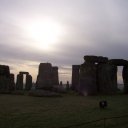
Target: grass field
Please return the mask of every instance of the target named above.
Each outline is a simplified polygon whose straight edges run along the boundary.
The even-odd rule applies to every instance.
[[[66,127],[71,125],[75,125],[83,123],[94,120],[111,117],[115,116],[128,115],[128,95],[124,95],[104,96],[92,96],[86,97],[78,96],[77,94],[73,94],[69,93],[71,94],[65,94],[64,93],[62,97],[51,98],[45,97],[32,97],[25,95],[8,95],[0,94],[0,128],[57,128]],[[125,118],[113,119],[111,119],[106,121],[106,128],[124,128],[128,127],[128,117]],[[100,122],[95,122],[93,123],[80,126],[71,126],[71,128],[103,128],[104,126],[104,121],[98,121]],[[104,100],[104,99],[108,101],[108,108],[103,110],[100,109],[98,104],[100,100]]]

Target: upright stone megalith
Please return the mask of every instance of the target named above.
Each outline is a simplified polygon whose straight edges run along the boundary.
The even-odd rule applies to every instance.
[[[22,75],[21,73],[17,75],[16,90],[23,90],[23,73]]]
[[[56,66],[54,67],[53,68],[51,63],[40,63],[39,68],[37,79],[36,84],[36,88],[39,89],[44,89],[49,90],[53,89],[54,86],[59,85],[58,71],[58,67]]]
[[[58,71],[58,67],[56,66],[54,67],[52,67],[52,76],[53,82],[52,80],[53,85],[59,85],[59,80]]]
[[[79,87],[79,75],[80,65],[72,65],[72,84],[71,88],[74,90],[78,91]]]
[[[117,66],[108,64],[107,63],[105,64],[99,64],[98,67],[98,72],[97,76],[99,93],[104,94],[114,94],[117,90]]]
[[[9,89],[10,90],[15,90],[15,85],[14,78],[14,74],[11,73],[10,76]]]
[[[30,90],[32,86],[32,76],[28,74],[26,76],[26,81],[25,90]]]
[[[8,88],[9,83],[9,79],[10,73],[9,66],[1,65],[0,66],[0,89],[3,90],[9,89]]]
[[[85,63],[81,65],[80,70],[80,77],[79,90],[80,94],[84,95],[85,96],[89,95],[93,95],[97,93],[96,77],[96,70],[97,72],[96,67],[96,65],[94,64]]]
[[[123,68],[122,77],[123,75],[124,88],[124,93],[127,93],[128,95],[128,66],[124,66]]]

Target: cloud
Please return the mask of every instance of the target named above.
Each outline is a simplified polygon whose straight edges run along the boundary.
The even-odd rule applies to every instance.
[[[38,64],[41,62],[49,62],[56,66],[59,66],[60,70],[62,70],[61,74],[67,74],[66,80],[71,71],[71,65],[77,64],[81,64],[84,62],[83,57],[85,55],[90,55],[105,56],[111,58],[122,58],[127,60],[128,56],[128,49],[127,51],[128,43],[128,23],[127,25],[128,17],[127,9],[128,7],[128,1],[126,0],[91,0],[53,0],[24,0],[20,1],[14,0],[1,0],[0,3],[0,55],[0,59],[1,63],[9,64],[14,67],[10,69],[15,70],[15,65],[26,65],[34,69],[38,68]],[[48,17],[52,18],[56,21],[61,23],[65,31],[59,42],[53,46],[54,50],[48,51],[40,50],[36,48],[32,47],[32,44],[37,42],[35,42],[27,36],[24,30],[23,25],[32,21],[37,18],[43,19],[44,17]]]

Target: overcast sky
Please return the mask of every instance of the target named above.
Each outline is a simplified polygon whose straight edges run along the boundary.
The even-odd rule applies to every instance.
[[[33,77],[35,82],[38,71],[38,66],[40,62],[50,62],[54,66],[59,66],[59,72],[60,80],[66,81],[67,80],[71,81],[71,66],[74,64],[81,64],[84,62],[83,57],[85,55],[90,55],[105,56],[111,58],[118,58],[127,59],[128,57],[128,7],[128,0],[0,0],[0,60],[1,64],[5,64],[10,66],[11,72],[16,74],[20,71],[28,71]],[[56,35],[57,40],[51,40],[55,42],[48,45],[48,49],[44,49],[42,44],[46,42],[42,38],[42,41],[37,39],[43,37],[43,35],[40,35],[38,30],[34,32],[31,29],[33,24],[36,26],[38,23],[38,27],[44,24],[46,27],[52,23],[56,25],[56,30],[61,33]],[[50,24],[45,25],[45,20],[47,23],[50,19]],[[40,30],[40,34],[44,32]],[[56,33],[54,30],[52,34]],[[50,33],[48,29],[47,33]],[[50,35],[48,37],[52,39]],[[39,36],[35,35],[38,34]]]

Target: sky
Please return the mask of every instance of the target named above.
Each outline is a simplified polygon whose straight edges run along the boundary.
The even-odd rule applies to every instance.
[[[33,77],[33,81],[36,81],[37,76],[38,72],[38,67],[40,63],[44,63],[48,62],[55,66],[59,66],[59,79],[66,82],[67,80],[71,82],[72,65],[84,63],[83,56],[88,55],[104,56],[111,59],[113,58],[126,59],[127,61],[128,55],[128,12],[127,14],[128,6],[128,0],[0,0],[0,64],[9,65],[11,72],[17,75],[19,71],[28,71]],[[120,78],[121,73],[118,73]]]

